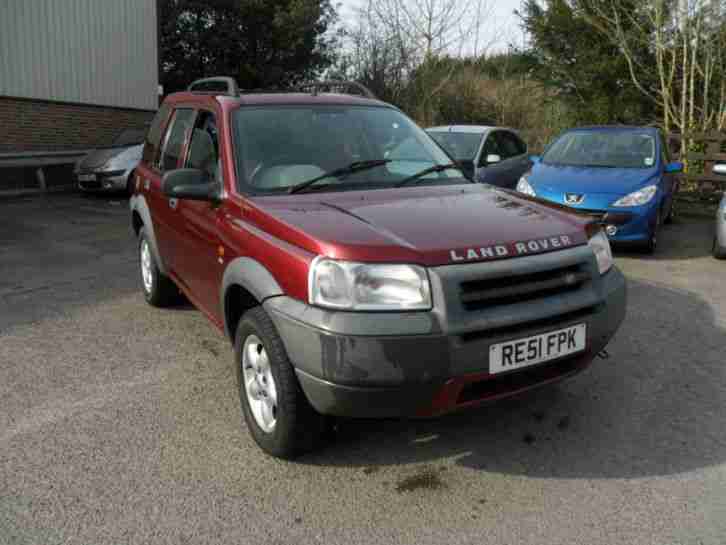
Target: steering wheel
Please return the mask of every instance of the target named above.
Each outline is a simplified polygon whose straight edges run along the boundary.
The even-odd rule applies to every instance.
[[[288,152],[282,152],[278,154],[259,162],[257,166],[253,170],[249,177],[249,184],[254,186],[256,180],[262,172],[275,166],[289,164],[299,164],[299,159],[293,156]]]

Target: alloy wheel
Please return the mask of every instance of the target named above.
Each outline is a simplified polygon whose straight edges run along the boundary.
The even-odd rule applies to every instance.
[[[273,433],[277,419],[277,389],[267,352],[261,340],[255,335],[249,335],[245,341],[242,351],[243,386],[250,410],[258,426],[266,433]]]
[[[142,278],[144,289],[147,293],[151,293],[153,286],[153,278],[151,254],[148,242],[145,239],[141,241],[140,250],[140,257]]]

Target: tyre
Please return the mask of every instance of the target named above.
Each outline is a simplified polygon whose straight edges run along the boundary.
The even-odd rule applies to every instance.
[[[672,199],[670,209],[668,214],[664,221],[665,224],[672,224],[676,218],[677,217],[677,213],[676,208],[675,199]]]
[[[726,259],[726,248],[724,248],[719,245],[718,240],[716,236],[714,236],[712,248],[712,252],[713,256],[717,259]]]
[[[179,297],[179,291],[173,281],[161,273],[155,260],[145,229],[142,227],[139,233],[138,242],[138,247],[140,262],[140,272],[142,291],[147,302],[151,305],[157,307],[162,307],[169,306],[177,301]]]
[[[657,249],[659,230],[660,232],[661,216],[661,212],[659,211],[656,216],[655,224],[650,234],[648,241],[644,244],[643,249],[644,252],[651,255],[655,253]]]
[[[126,189],[126,196],[129,197],[133,196],[134,190],[134,179],[135,177],[133,171],[129,176],[127,180]]]
[[[238,325],[235,336],[235,358],[241,407],[248,430],[259,447],[270,456],[289,459],[315,448],[319,445],[325,429],[325,418],[312,408],[300,386],[281,339],[272,321],[262,307],[254,307],[244,314]]]

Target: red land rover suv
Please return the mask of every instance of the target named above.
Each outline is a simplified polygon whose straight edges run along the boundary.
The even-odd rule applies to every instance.
[[[201,80],[164,101],[149,131],[130,204],[133,228],[138,238],[142,290],[148,303],[163,307],[182,292],[233,342],[241,405],[247,427],[260,447],[273,456],[290,457],[316,446],[329,416],[366,417],[432,416],[500,398],[573,375],[585,367],[604,348],[623,320],[626,303],[625,280],[614,264],[607,238],[594,218],[574,214],[532,198],[469,181],[435,142],[397,108],[375,99],[365,88],[344,82],[318,82],[293,93],[243,94],[229,77]]]

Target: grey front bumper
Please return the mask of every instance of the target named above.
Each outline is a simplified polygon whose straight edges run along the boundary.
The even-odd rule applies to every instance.
[[[507,319],[516,313],[489,319],[490,327],[476,314],[468,321],[445,312],[373,313],[335,312],[312,307],[287,297],[274,297],[263,303],[279,331],[303,389],[315,409],[324,414],[358,417],[387,417],[410,416],[442,412],[456,407],[444,407],[431,411],[427,410],[453,380],[462,380],[462,384],[489,379],[489,348],[491,344],[547,332],[578,323],[587,323],[587,350],[568,362],[549,362],[535,367],[562,365],[562,373],[542,373],[542,380],[532,377],[538,384],[567,376],[583,368],[605,347],[624,319],[626,304],[626,282],[621,272],[615,268],[600,278],[596,289],[578,305],[561,298],[531,305],[528,319],[507,325]],[[524,389],[521,382],[511,382],[511,387],[497,390],[491,397],[498,397]]]

